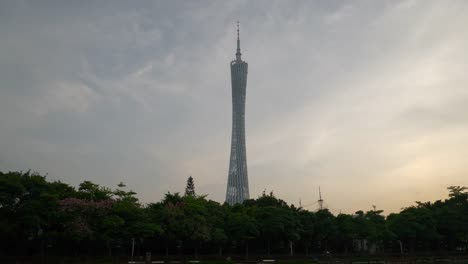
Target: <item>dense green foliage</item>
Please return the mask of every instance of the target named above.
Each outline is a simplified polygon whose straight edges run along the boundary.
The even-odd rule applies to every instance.
[[[131,191],[126,191],[123,182],[114,190],[86,181],[76,188],[61,182],[50,182],[43,176],[31,173],[14,172],[0,173],[0,255],[38,255],[42,254],[65,255],[130,255],[133,240],[135,247],[135,255],[140,255],[145,251],[151,251],[155,254],[166,255],[188,254],[237,255],[253,253],[258,254],[322,254],[329,251],[333,254],[439,251],[466,251],[468,236],[468,192],[466,187],[449,187],[449,198],[435,202],[417,203],[385,218],[381,210],[359,211],[352,215],[344,214],[334,215],[326,209],[313,212],[294,207],[270,194],[264,193],[256,199],[247,200],[241,205],[230,206],[212,201],[195,194],[193,180],[189,178],[186,194],[182,196],[177,193],[167,193],[161,202],[142,205]]]

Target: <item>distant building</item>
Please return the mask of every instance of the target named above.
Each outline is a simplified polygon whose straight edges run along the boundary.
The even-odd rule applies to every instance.
[[[248,67],[247,62],[242,61],[241,57],[239,33],[239,23],[237,29],[237,46],[236,59],[232,61],[230,65],[231,71],[232,97],[233,114],[231,147],[230,160],[228,175],[228,179],[226,195],[226,202],[232,205],[238,203],[242,203],[244,200],[249,199],[249,191],[247,165],[245,135],[245,109],[246,91]]]

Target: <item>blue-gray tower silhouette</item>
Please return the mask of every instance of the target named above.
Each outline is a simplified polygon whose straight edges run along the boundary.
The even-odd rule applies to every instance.
[[[249,199],[249,190],[247,166],[245,134],[245,109],[246,93],[248,66],[247,62],[242,61],[241,57],[239,33],[239,22],[237,25],[237,46],[236,59],[230,62],[231,74],[233,117],[232,124],[232,134],[230,158],[226,196],[226,202],[232,205],[238,203],[242,203],[244,200]]]

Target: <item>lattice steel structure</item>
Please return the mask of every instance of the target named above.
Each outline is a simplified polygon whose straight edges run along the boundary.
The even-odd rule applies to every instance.
[[[249,199],[249,191],[247,167],[245,135],[245,109],[246,91],[248,67],[247,62],[241,60],[239,32],[239,23],[237,26],[237,46],[236,59],[230,63],[231,73],[232,95],[233,116],[232,125],[232,135],[230,159],[226,197],[226,202],[232,205],[238,203],[242,203],[244,200]]]

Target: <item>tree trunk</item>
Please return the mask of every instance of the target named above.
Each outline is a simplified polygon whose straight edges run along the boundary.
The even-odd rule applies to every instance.
[[[247,240],[246,243],[246,257],[245,255],[246,259],[247,260],[248,260],[249,254],[249,245]]]
[[[292,257],[294,253],[293,248],[293,241],[289,240],[290,254],[291,258]]]
[[[267,242],[267,255],[270,256],[270,243],[271,243],[269,239]]]
[[[111,247],[110,242],[108,239],[106,242],[108,250],[108,256],[112,256],[112,248]]]
[[[41,246],[40,244],[41,248],[40,250],[41,254],[41,262],[42,264],[46,263],[45,260],[45,242],[43,238],[41,241]]]
[[[132,242],[131,253],[131,258],[132,262],[134,260],[135,246],[135,240],[133,237],[131,241]]]
[[[80,244],[79,241],[76,241],[75,244],[75,248],[74,246],[73,252],[75,257],[78,256],[78,250],[80,245],[78,244]]]

